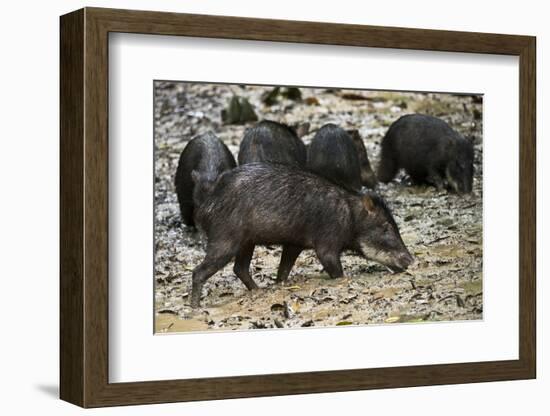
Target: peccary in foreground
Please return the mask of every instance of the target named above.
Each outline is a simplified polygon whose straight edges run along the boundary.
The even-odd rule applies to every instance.
[[[362,195],[351,192],[319,176],[299,168],[277,164],[254,163],[243,165],[221,175],[211,192],[197,211],[196,220],[199,227],[204,230],[208,241],[205,259],[193,271],[191,307],[199,307],[203,283],[234,258],[234,272],[248,289],[258,288],[251,276],[249,268],[254,246],[258,244],[279,244],[284,247],[277,277],[278,282],[285,282],[300,252],[305,249],[313,249],[326,272],[333,278],[342,277],[343,271],[340,257],[343,250],[351,250],[369,259],[380,263],[395,271],[404,270],[413,262],[413,258],[403,243],[398,228],[390,211],[381,197],[370,191]]]

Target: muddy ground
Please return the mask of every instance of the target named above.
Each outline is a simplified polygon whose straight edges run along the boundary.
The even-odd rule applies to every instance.
[[[320,89],[301,89],[302,101],[279,97],[274,105],[266,106],[261,99],[268,87],[157,82],[155,86],[155,300],[156,332],[178,332],[194,330],[239,330],[261,328],[279,328],[482,319],[482,98],[475,96]],[[417,112],[441,117],[457,130],[475,142],[475,175],[473,192],[466,196],[459,196],[427,186],[414,188],[403,173],[391,183],[378,188],[391,207],[405,243],[417,261],[407,272],[392,274],[383,266],[349,254],[342,255],[345,278],[333,280],[325,273],[312,250],[304,251],[299,257],[288,281],[282,286],[274,283],[281,251],[278,246],[256,247],[251,266],[254,279],[261,288],[250,293],[232,272],[232,262],[208,280],[203,289],[202,307],[193,313],[188,305],[192,269],[204,258],[205,238],[181,223],[173,181],[179,156],[188,141],[196,135],[211,129],[225,142],[236,157],[244,130],[252,124],[223,125],[220,114],[234,94],[247,98],[254,107],[259,119],[271,119],[291,124],[309,120],[313,131],[329,121],[346,128],[358,128],[362,135],[373,167],[377,167],[381,140],[389,125],[402,115]],[[308,144],[313,133],[303,139]]]

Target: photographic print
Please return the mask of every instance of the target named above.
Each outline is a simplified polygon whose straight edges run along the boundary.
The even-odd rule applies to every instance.
[[[155,333],[332,327],[339,326],[477,320],[483,319],[483,226],[482,222],[483,158],[483,95],[476,94],[364,90],[323,87],[267,86],[171,81],[154,81],[154,257]]]
[[[60,305],[60,399],[85,408],[516,380],[536,378],[536,37],[529,36],[171,13],[86,7],[60,17]],[[334,342],[346,345],[346,354],[326,354]],[[166,351],[182,351],[196,360],[176,360]],[[222,340],[225,354],[219,354],[211,339]],[[278,353],[289,344],[294,352],[290,356]],[[215,65],[232,61],[240,65]]]

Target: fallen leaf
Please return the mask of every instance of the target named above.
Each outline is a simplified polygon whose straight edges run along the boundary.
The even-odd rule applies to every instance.
[[[271,311],[274,312],[279,312],[284,310],[284,305],[279,303],[278,303],[271,305]]]
[[[342,96],[341,97],[348,100],[356,100],[354,101],[360,100],[365,101],[369,100],[369,98],[363,95],[358,94],[354,93],[344,93],[340,95]]]
[[[315,97],[308,97],[303,101],[308,105],[318,105],[320,104],[317,98]]]
[[[159,314],[170,314],[177,315],[177,312],[174,311],[169,309],[163,309],[156,312]]]

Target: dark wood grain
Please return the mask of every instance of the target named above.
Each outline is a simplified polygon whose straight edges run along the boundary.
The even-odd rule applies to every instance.
[[[395,28],[151,12],[88,8],[61,17],[61,397],[65,400],[86,407],[296,394],[522,379],[536,377],[535,291],[535,201],[535,38],[523,36]],[[520,57],[520,268],[519,272],[520,338],[518,360],[284,374],[126,383],[108,383],[108,64],[108,32],[117,32],[302,43],[514,55]]]
[[[519,105],[520,121],[520,136],[519,151],[520,155],[519,216],[520,251],[519,256],[519,284],[520,326],[519,330],[520,344],[520,359],[528,370],[531,377],[536,378],[536,41],[533,37],[520,54],[520,101]]]
[[[116,32],[199,37],[303,43],[407,49],[430,50],[495,54],[519,54],[529,41],[530,37],[481,33],[401,28],[328,23],[202,15],[126,10],[87,8],[87,12],[93,14],[94,19],[100,20],[105,30]]]
[[[84,122],[84,12],[80,10],[61,19],[60,26],[60,186],[60,398],[79,405],[84,405],[83,378],[86,371],[83,358],[84,342],[84,320],[83,307],[84,303],[83,272],[84,241],[83,210],[84,186],[83,182],[84,162],[83,154]]]
[[[84,147],[85,169],[84,183],[86,191],[84,201],[85,218],[84,225],[85,234],[84,285],[86,295],[84,308],[86,316],[84,327],[86,336],[85,353],[86,372],[85,377],[85,406],[98,401],[108,380],[108,32],[102,28],[102,22],[86,11],[85,58],[87,64],[84,69],[85,89],[85,112]]]

